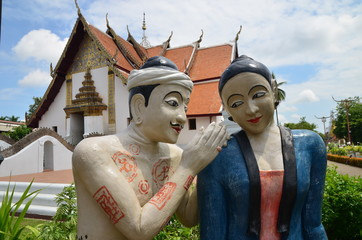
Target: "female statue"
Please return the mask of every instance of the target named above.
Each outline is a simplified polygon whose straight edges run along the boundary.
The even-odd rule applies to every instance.
[[[326,168],[326,149],[323,141],[317,133],[307,130],[290,130],[275,124],[274,119],[276,84],[266,66],[246,56],[241,56],[233,61],[223,74],[219,83],[219,92],[225,109],[233,119],[242,129],[229,140],[228,145],[198,176],[198,192],[200,215],[201,239],[214,240],[226,239],[231,240],[241,239],[245,240],[254,239],[270,240],[285,239],[295,240],[306,239],[328,239],[321,221],[321,210]]]

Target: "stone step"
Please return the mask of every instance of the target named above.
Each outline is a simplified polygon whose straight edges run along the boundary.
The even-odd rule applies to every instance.
[[[28,207],[27,215],[34,215],[47,216],[51,217],[54,216],[57,210],[57,207],[47,206],[35,205],[31,204],[29,208]],[[19,213],[24,209],[25,205],[26,204],[22,204],[19,208],[17,212]],[[0,206],[1,204],[3,202],[0,202]]]
[[[30,193],[37,190],[40,190],[30,206],[27,212],[27,214],[46,216],[50,216],[51,217],[55,215],[57,209],[57,205],[55,201],[56,194],[61,193],[65,186],[69,186],[69,184],[40,183],[33,183],[29,192]],[[29,186],[30,182],[10,182],[9,193],[10,195],[15,185],[14,195],[13,196],[12,203],[16,203],[20,198],[23,194],[24,190]],[[7,189],[9,185],[9,182],[0,182],[0,204],[4,197]],[[30,199],[26,199],[17,212],[21,212],[25,205]]]
[[[69,184],[48,183],[34,183],[33,181],[30,191],[31,192],[41,189],[42,191],[41,190],[42,193],[51,194],[57,194],[61,192],[65,186],[69,186]],[[28,187],[30,183],[28,182],[10,182],[10,191],[12,190],[15,185],[15,191],[18,192],[22,192]],[[9,184],[9,182],[4,181],[0,181],[0,191],[6,191],[7,188]]]
[[[32,202],[32,205],[36,205],[47,206],[55,207],[57,206],[55,200],[56,195],[54,194],[43,194],[39,192]],[[20,199],[23,194],[23,192],[14,192],[12,202],[15,203]],[[6,192],[4,191],[0,191],[0,199],[2,199]],[[33,196],[30,197],[24,200],[24,203],[27,203]]]

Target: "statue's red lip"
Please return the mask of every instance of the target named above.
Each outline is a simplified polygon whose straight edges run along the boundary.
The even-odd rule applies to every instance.
[[[178,133],[180,133],[182,129],[181,127],[171,127]]]
[[[249,122],[254,123],[258,123],[259,121],[262,117],[261,115],[260,117],[259,117],[252,119],[246,120]]]
[[[177,133],[178,135],[180,133],[183,128],[184,127],[180,124],[175,123],[177,124],[175,124],[171,122],[170,121],[171,126]]]

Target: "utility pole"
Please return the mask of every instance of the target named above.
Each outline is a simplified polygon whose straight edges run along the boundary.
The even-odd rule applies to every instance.
[[[346,110],[347,129],[348,135],[348,140],[350,144],[352,143],[350,127],[349,116],[349,110],[351,106],[351,103],[355,101],[351,100],[346,100],[348,99],[340,100],[335,100],[333,96],[332,95],[333,100],[338,103],[342,103],[342,105]]]
[[[326,129],[325,127],[326,119],[329,118],[331,117],[324,117],[326,116],[320,117],[314,116],[318,119],[322,119],[321,120],[323,124],[324,130],[324,134],[325,142],[327,142]]]

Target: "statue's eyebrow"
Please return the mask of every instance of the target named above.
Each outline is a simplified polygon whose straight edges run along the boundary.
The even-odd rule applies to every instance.
[[[183,100],[181,101],[184,101],[184,99],[181,93],[177,91],[172,91],[168,93],[167,93],[163,99],[164,101],[166,97],[171,94],[175,93],[179,95],[181,96],[179,97]]]
[[[234,96],[238,96],[245,97],[241,94],[233,94],[229,96],[227,100],[227,103],[230,101],[228,100]]]
[[[253,89],[259,87],[261,87],[265,89],[265,90],[269,90],[263,85],[259,85],[261,84],[257,85],[256,85],[251,88],[248,93],[249,95]]]

